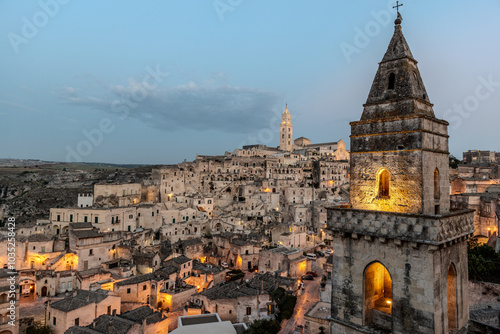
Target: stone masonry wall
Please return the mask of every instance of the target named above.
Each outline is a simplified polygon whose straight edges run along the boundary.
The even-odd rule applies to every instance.
[[[422,153],[418,151],[407,151],[409,152],[367,153],[361,154],[351,153],[351,201],[353,208],[359,209],[415,213],[420,213],[422,205],[421,199],[422,191],[421,170]],[[381,168],[386,168],[390,174],[390,198],[386,199],[382,198],[378,198],[378,185],[377,174]]]
[[[341,237],[338,233],[334,241],[332,284],[332,317],[334,321],[332,325],[336,333],[343,333],[370,332],[367,328],[361,329],[364,324],[363,306],[364,302],[364,274],[367,267],[375,262],[379,262],[385,266],[391,276],[393,304],[392,325],[394,333],[443,333],[443,329],[447,329],[447,320],[446,289],[448,269],[451,263],[457,268],[457,297],[459,326],[464,326],[467,320],[468,305],[467,260],[460,257],[466,247],[465,242],[454,244],[449,247],[437,249],[430,245],[420,244],[416,245],[408,242],[400,243],[394,240],[373,239],[360,236],[355,238]]]
[[[436,212],[445,212],[449,211],[448,146],[447,122],[423,116],[406,116],[366,121],[351,122],[352,131],[351,140],[351,202],[354,208],[372,210],[432,214]],[[390,172],[389,193],[389,198],[379,198],[378,184],[378,176],[383,167]],[[434,172],[437,168],[439,172],[439,188],[440,197],[436,200],[434,194]]]

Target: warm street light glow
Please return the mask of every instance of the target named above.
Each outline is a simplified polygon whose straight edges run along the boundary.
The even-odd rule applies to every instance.
[[[300,268],[301,270],[305,270],[307,265],[307,261],[303,261],[302,263],[301,261]]]
[[[237,259],[236,260],[236,264],[237,268],[241,268],[242,264],[242,258],[238,255]]]

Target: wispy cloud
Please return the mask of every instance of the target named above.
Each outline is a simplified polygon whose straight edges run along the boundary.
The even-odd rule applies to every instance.
[[[214,86],[210,80],[201,86],[191,81],[173,88],[158,88],[150,91],[144,99],[138,102],[131,98],[142,83],[130,78],[127,85],[113,85],[98,95],[83,95],[79,89],[71,87],[65,87],[56,93],[64,103],[77,106],[85,106],[114,114],[117,105],[130,105],[131,101],[134,105],[130,110],[128,117],[141,121],[154,128],[169,131],[182,129],[201,130],[215,130],[229,132],[249,132],[260,128],[266,124],[281,100],[277,93],[250,88],[226,85]]]
[[[18,103],[2,100],[0,100],[0,103],[11,106],[21,109],[38,113],[43,113],[43,112],[37,109],[26,106]]]

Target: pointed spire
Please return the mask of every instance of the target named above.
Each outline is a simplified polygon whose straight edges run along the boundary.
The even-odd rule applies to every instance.
[[[400,12],[395,21],[395,30],[386,52],[380,64],[374,79],[361,120],[372,119],[377,119],[414,114],[422,114],[434,117],[433,106],[430,102],[417,65],[417,61],[414,59],[407,42],[402,32],[401,24],[402,20]]]
[[[284,112],[282,113],[286,114],[284,113],[289,113],[287,106],[287,102],[286,105],[286,107]]]
[[[387,50],[381,62],[385,62],[397,59],[404,58],[408,58],[414,61],[415,60],[407,43],[402,32],[401,23],[402,19],[401,14],[398,13],[398,17],[395,21],[395,30],[392,38],[390,42]]]

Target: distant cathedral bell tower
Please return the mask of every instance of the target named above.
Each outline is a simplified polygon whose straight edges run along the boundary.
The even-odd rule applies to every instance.
[[[280,146],[279,148],[283,151],[289,152],[293,150],[293,126],[291,118],[291,115],[286,105],[285,111],[281,114],[280,133]]]

